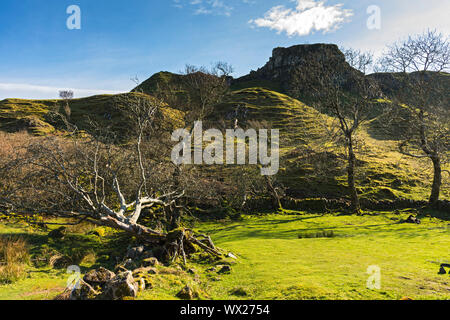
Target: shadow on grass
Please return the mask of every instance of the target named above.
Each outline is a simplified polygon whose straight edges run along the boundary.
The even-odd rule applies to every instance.
[[[450,212],[439,211],[432,209],[427,208],[417,209],[417,217],[419,218],[423,218],[427,216],[440,219],[446,221],[450,221]]]
[[[370,216],[360,221],[366,224],[346,225],[337,221],[330,222],[318,220],[314,222],[314,219],[325,217],[323,215],[303,216],[296,216],[296,218],[279,219],[271,217],[265,219],[255,220],[250,219],[241,224],[237,223],[208,230],[214,237],[222,242],[232,242],[241,240],[258,239],[297,239],[299,234],[306,232],[325,232],[334,231],[336,238],[370,235],[375,233],[377,237],[387,237],[394,236],[399,238],[410,239],[421,237],[427,237],[437,233],[447,232],[448,228],[434,224],[414,224],[404,223],[408,214],[413,214],[413,212],[403,212],[403,215],[390,215],[382,213],[374,215],[374,223],[370,224]],[[430,217],[432,212],[434,216],[443,217],[435,212],[425,211],[422,215]],[[296,228],[295,222],[307,222],[300,228]],[[383,217],[392,221],[385,222],[375,217]],[[289,223],[294,223],[290,227]],[[419,216],[418,211],[415,215]]]

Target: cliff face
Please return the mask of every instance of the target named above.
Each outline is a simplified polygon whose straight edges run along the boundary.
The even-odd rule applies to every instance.
[[[331,64],[353,70],[345,61],[345,56],[339,49],[337,45],[331,44],[314,44],[310,45],[298,45],[287,48],[274,48],[272,56],[265,66],[256,71],[252,71],[249,75],[234,80],[233,84],[238,85],[243,85],[247,82],[264,81],[270,81],[275,83],[284,92],[289,94],[292,90],[293,83],[297,83],[295,77],[298,72],[306,73],[311,72],[308,68],[309,62],[314,60],[324,64]]]

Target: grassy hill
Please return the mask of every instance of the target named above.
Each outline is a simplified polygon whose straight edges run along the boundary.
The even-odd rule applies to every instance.
[[[236,90],[229,94],[223,104],[217,106],[208,120],[210,126],[222,128],[224,124],[228,128],[233,127],[232,121],[226,117],[238,107],[247,112],[247,116],[238,124],[244,128],[254,126],[265,128],[281,129],[281,167],[278,179],[286,188],[288,196],[298,199],[319,198],[338,199],[346,197],[346,167],[344,149],[337,144],[329,142],[330,134],[327,130],[332,119],[299,101],[281,93],[263,88],[256,87]],[[362,198],[372,201],[380,201],[401,199],[424,200],[429,196],[432,172],[431,165],[427,161],[405,157],[398,152],[396,141],[391,140],[381,133],[373,134],[377,127],[371,124],[378,120],[375,118],[360,129],[358,155],[358,186]],[[50,111],[62,109],[62,101],[54,100],[29,100],[9,99],[0,102],[0,129],[10,131],[27,129],[37,135],[56,134],[61,132],[61,128],[50,116]],[[128,126],[122,114],[127,103],[132,103],[134,98],[146,95],[134,92],[129,94],[95,96],[71,101],[71,120],[82,129],[88,126],[88,119],[109,125],[119,132],[124,132]],[[161,125],[167,130],[184,127],[184,112],[166,106],[162,111]],[[143,88],[151,88],[157,86],[158,80],[171,81],[179,76],[167,73],[159,73],[143,84]],[[211,170],[210,175],[225,178],[229,175],[229,168],[213,167],[205,170]],[[448,176],[444,175],[441,199],[450,200],[450,193]]]
[[[61,122],[54,116],[54,112],[64,113],[63,107],[64,103],[62,100],[36,100],[14,99],[7,99],[0,102],[0,130],[10,132],[14,132],[22,130],[28,130],[35,135],[62,134],[65,128]],[[69,103],[71,111],[69,120],[81,129],[86,129],[90,126],[89,122],[92,121],[111,127],[118,132],[126,132],[129,127],[124,113],[130,104],[136,103],[137,99],[152,99],[151,97],[138,93],[125,93],[116,95],[100,95],[78,99],[72,99]],[[174,127],[183,127],[183,113],[167,106],[161,109],[159,124],[163,126],[166,130],[171,131]]]
[[[329,126],[333,119],[325,115],[297,100],[279,92],[276,83],[268,80],[249,80],[250,82],[238,81],[231,86],[232,92],[227,97],[225,102],[217,106],[208,119],[210,127],[231,128],[235,125],[228,117],[239,106],[240,111],[245,110],[247,116],[238,123],[244,128],[253,126],[266,128],[281,129],[281,170],[278,178],[287,188],[287,194],[294,198],[345,198],[347,194],[346,189],[346,166],[344,150],[340,145],[329,142],[330,138]],[[405,157],[398,152],[398,142],[378,126],[379,121],[377,117],[379,112],[375,104],[373,118],[359,130],[358,153],[358,177],[359,192],[362,198],[371,201],[391,201],[400,199],[425,200],[429,197],[432,173],[432,165],[427,161]],[[151,94],[158,85],[158,81],[163,81],[161,88],[168,85],[178,87],[184,95],[189,95],[187,90],[180,88],[182,76],[163,72],[155,75],[141,85],[140,90]],[[444,175],[441,199],[450,200],[449,177]],[[224,179],[229,175],[229,169],[213,167],[211,175],[217,175]]]
[[[151,76],[151,77],[140,84],[134,89],[133,88],[132,92],[143,92],[149,94],[156,92],[159,88],[163,89],[169,86],[181,86],[182,82],[183,75],[181,75],[165,71],[163,71],[155,74]]]
[[[238,106],[248,109],[247,119],[240,123],[243,127],[259,124],[266,128],[280,129],[281,167],[279,179],[288,189],[288,195],[297,198],[340,198],[346,196],[346,167],[344,150],[341,146],[330,142],[330,134],[327,130],[333,119],[299,101],[283,94],[262,88],[248,88],[235,91],[229,96],[227,102],[217,107],[210,120],[216,124]],[[358,167],[358,178],[359,192],[363,198],[374,201],[403,199],[426,200],[429,195],[430,180],[432,168],[429,162],[406,157],[399,153],[396,140],[388,140],[382,132],[378,135],[372,134],[374,118],[359,130]],[[450,199],[449,180],[444,177],[442,199]],[[227,127],[233,127],[230,120]]]

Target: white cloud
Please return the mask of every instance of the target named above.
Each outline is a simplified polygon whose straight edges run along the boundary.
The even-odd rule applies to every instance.
[[[114,91],[103,90],[89,89],[80,89],[72,88],[43,86],[19,83],[0,83],[0,99],[12,98],[35,99],[52,99],[57,98],[60,90],[72,90],[76,98],[90,96],[100,94],[114,94],[120,92]]]
[[[348,22],[353,14],[352,10],[343,9],[341,4],[330,6],[325,5],[325,1],[303,0],[291,0],[297,4],[295,9],[278,6],[272,8],[261,18],[250,20],[249,23],[258,27],[266,27],[279,32],[277,33],[285,32],[289,36],[305,36],[317,31],[321,31],[325,33],[331,32],[337,30],[343,23]]]

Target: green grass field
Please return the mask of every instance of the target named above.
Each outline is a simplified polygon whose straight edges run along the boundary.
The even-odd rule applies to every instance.
[[[450,260],[450,230],[446,222],[427,217],[422,225],[399,224],[398,216],[387,214],[376,216],[357,217],[353,216],[321,216],[308,214],[299,216],[274,216],[243,219],[243,223],[236,223],[220,226],[211,224],[204,227],[205,231],[210,232],[218,244],[238,254],[241,262],[235,267],[235,273],[220,284],[211,288],[211,293],[218,298],[230,298],[228,292],[242,287],[249,294],[249,298],[262,299],[400,299],[406,296],[416,299],[450,299],[450,276],[437,276],[438,266],[430,261]],[[366,285],[369,276],[366,272],[370,265],[378,265],[381,269],[381,290],[367,290]],[[299,233],[316,231],[334,230],[335,238],[297,239]]]
[[[212,266],[204,261],[193,262],[187,267],[195,270],[196,275],[192,275],[177,266],[161,267],[159,274],[153,276],[153,288],[142,293],[138,299],[173,299],[183,286],[188,284],[197,289],[201,299],[400,299],[408,297],[414,299],[450,299],[450,275],[438,275],[439,262],[450,261],[450,228],[448,216],[438,218],[423,212],[421,225],[400,223],[409,213],[372,212],[363,217],[343,215],[317,215],[298,212],[283,215],[274,214],[257,216],[244,216],[240,221],[214,222],[203,222],[196,225],[198,230],[211,234],[216,244],[238,256],[237,263],[230,258],[217,264],[232,264],[232,274],[221,274],[205,271]],[[11,284],[0,285],[0,299],[52,299],[64,289],[68,276],[65,269],[57,270],[47,267],[38,268],[29,266],[25,278]],[[1,224],[0,235],[22,234],[29,242],[31,252],[38,252],[42,242],[33,243],[30,239],[45,239],[46,235],[37,231],[31,231],[23,226]],[[368,267],[375,265],[381,269],[381,289],[367,289]],[[311,235],[321,231],[333,231],[334,238],[297,238],[301,235]],[[97,258],[107,246],[106,241],[114,241],[111,236],[106,236],[98,247]],[[77,240],[83,242],[93,241],[93,237],[79,234]],[[86,269],[99,263],[94,260],[83,264]],[[71,242],[66,242],[52,245],[69,246]]]

